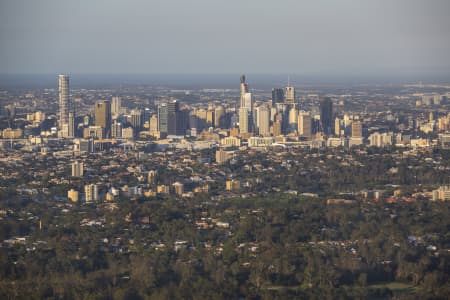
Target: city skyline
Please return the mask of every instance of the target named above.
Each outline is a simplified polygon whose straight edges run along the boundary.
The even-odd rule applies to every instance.
[[[450,43],[447,37],[450,31],[450,22],[446,15],[450,5],[447,1],[379,1],[375,2],[345,0],[338,3],[332,1],[267,3],[262,4],[256,1],[217,3],[201,0],[196,0],[189,5],[176,1],[167,2],[155,1],[148,3],[137,1],[125,4],[115,1],[108,2],[108,6],[91,4],[88,11],[86,3],[61,3],[50,1],[31,3],[17,1],[0,4],[0,39],[4,47],[0,54],[0,74],[43,74],[54,73],[83,74],[225,74],[245,72],[251,74],[296,74],[315,77],[357,77],[376,78],[386,76],[390,78],[404,77],[427,78],[433,76],[444,80],[450,77],[450,62],[447,55],[450,49]]]

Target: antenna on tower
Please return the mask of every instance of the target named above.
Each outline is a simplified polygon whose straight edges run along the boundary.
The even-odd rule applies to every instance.
[[[288,75],[288,86],[290,86],[290,75]]]

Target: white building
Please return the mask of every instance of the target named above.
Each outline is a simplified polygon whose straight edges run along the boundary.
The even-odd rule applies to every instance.
[[[248,146],[251,147],[266,147],[271,146],[274,142],[274,138],[272,137],[250,137],[248,140]]]
[[[442,186],[437,189],[438,190],[433,190],[433,201],[438,201],[438,200],[442,201],[446,201],[450,200],[450,186]]]
[[[59,127],[61,128],[62,124],[68,124],[68,115],[71,108],[70,98],[69,91],[69,77],[70,76],[61,74],[58,76],[59,84]]]

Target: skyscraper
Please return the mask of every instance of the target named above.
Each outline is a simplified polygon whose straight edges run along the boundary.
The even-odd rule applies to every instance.
[[[168,134],[171,135],[175,135],[179,134],[179,122],[180,117],[179,114],[179,103],[177,100],[173,100],[168,102],[167,106],[168,116]]]
[[[257,125],[259,134],[263,136],[269,136],[270,134],[270,112],[269,108],[265,105],[262,105],[257,108]]]
[[[59,80],[59,128],[62,128],[62,125],[68,123],[68,117],[69,112],[71,109],[70,97],[69,92],[69,77],[68,75],[60,74],[58,78]]]
[[[115,118],[120,114],[121,110],[121,97],[115,96],[116,97],[112,97],[111,112],[112,116]]]
[[[150,118],[149,125],[149,129],[150,133],[157,133],[158,131],[158,117],[154,115]]]
[[[341,119],[340,119],[337,117],[336,116],[334,123],[334,133],[336,136],[340,136],[341,134]]]
[[[245,94],[249,92],[249,87],[247,83],[246,84],[246,79],[245,75],[242,75],[240,78],[240,107],[244,107],[245,105]]]
[[[122,124],[116,120],[114,120],[114,122],[111,127],[111,136],[114,138],[121,138],[122,136]]]
[[[332,123],[333,121],[333,105],[331,99],[332,98],[327,97],[323,99],[322,99],[320,103],[320,120],[321,128],[324,134],[331,134],[333,125]]]
[[[247,108],[245,107],[241,107],[239,110],[239,127],[240,133],[244,133],[244,134],[249,132],[249,112]]]
[[[167,134],[168,132],[168,110],[167,103],[163,103],[158,106],[158,127],[159,131],[163,134]]]
[[[276,103],[283,103],[284,101],[284,90],[281,88],[276,88],[272,89],[272,106],[275,107],[276,105]]]
[[[223,123],[224,123],[223,120],[225,116],[225,111],[223,106],[219,106],[215,108],[214,115],[214,127],[218,128],[222,127]]]
[[[355,138],[362,138],[363,136],[363,129],[362,122],[358,120],[352,122],[352,137]]]
[[[97,100],[95,103],[95,126],[99,126],[103,128],[105,132],[105,137],[110,137],[111,123],[111,105],[109,101],[105,100]]]
[[[253,108],[253,100],[252,93],[247,92],[247,93],[244,94],[244,97],[243,106],[241,104],[241,107],[244,107],[247,108],[250,112]]]
[[[309,112],[302,111],[299,113],[298,120],[298,133],[299,135],[308,139],[311,139],[312,132],[311,127],[311,118]]]
[[[291,105],[295,104],[295,88],[289,84],[285,89],[285,103]]]
[[[130,114],[131,118],[130,122],[133,128],[137,130],[140,130],[143,126],[143,111],[140,109],[132,109]]]
[[[70,138],[74,138],[75,136],[75,113],[73,111],[69,111],[68,118],[68,137]]]
[[[206,121],[208,126],[214,126],[215,124],[215,117],[214,110],[210,109],[208,109],[206,113]]]
[[[288,122],[290,128],[294,130],[296,129],[298,122],[298,112],[294,105],[292,106],[289,111]]]

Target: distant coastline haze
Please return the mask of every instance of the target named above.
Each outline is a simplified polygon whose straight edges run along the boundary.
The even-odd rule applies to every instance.
[[[370,1],[366,0],[272,1],[239,1],[195,0],[187,2],[179,0],[129,1],[54,1],[50,0],[34,1],[3,1],[0,5],[0,73],[4,75],[19,74],[112,74],[110,78],[144,74],[150,76],[163,76],[194,74],[278,74],[309,81],[366,81],[413,80],[448,81],[450,77],[450,17],[450,2],[445,0],[386,0]]]

